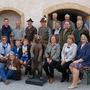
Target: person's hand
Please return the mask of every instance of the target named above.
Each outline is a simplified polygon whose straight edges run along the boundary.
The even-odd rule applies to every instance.
[[[23,64],[23,61],[20,60],[20,63]]]
[[[50,59],[48,58],[47,58],[47,59],[48,64]]]
[[[21,40],[21,44],[22,43],[24,39],[25,38],[21,38],[20,42]]]
[[[5,57],[0,57],[1,60],[5,59],[3,58]]]
[[[50,58],[49,65],[52,61]]]
[[[47,58],[47,62],[50,64],[52,61],[50,58]]]
[[[61,65],[62,65],[67,61],[64,60],[62,60]]]
[[[72,63],[79,63],[79,60],[77,60]]]
[[[26,61],[24,61],[24,65],[26,65]]]
[[[2,58],[6,60],[9,58],[6,56],[4,57]]]

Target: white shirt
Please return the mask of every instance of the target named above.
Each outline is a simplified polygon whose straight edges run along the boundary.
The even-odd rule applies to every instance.
[[[60,27],[59,29],[55,29],[54,35],[58,35],[61,29]]]
[[[27,54],[27,46],[24,46],[23,44],[22,49],[23,54]]]
[[[5,53],[6,51],[5,56],[8,56],[9,52],[10,54],[11,48],[11,47],[9,43],[8,43],[4,45],[3,44],[1,41],[0,46],[0,57],[3,57],[2,53],[3,54],[4,54],[4,50],[3,45],[5,48]]]
[[[70,46],[66,43],[65,43],[62,50],[61,55],[61,60],[65,60],[67,62],[73,60],[75,58],[77,50],[77,45],[74,43],[71,45]]]

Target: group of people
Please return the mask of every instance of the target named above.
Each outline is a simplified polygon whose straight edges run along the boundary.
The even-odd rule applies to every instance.
[[[20,27],[21,23],[18,19],[16,22],[16,28],[14,29],[13,30],[9,24],[9,20],[8,18],[4,18],[4,22],[0,32],[1,33],[0,52],[0,78],[5,84],[9,84],[10,82],[8,79],[20,80],[21,78],[21,70],[23,66],[25,69],[25,75],[29,74],[31,79],[32,78],[33,78],[38,74],[38,78],[41,79],[42,79],[42,70],[43,68],[46,73],[48,83],[53,83],[54,81],[54,69],[55,69],[62,73],[61,83],[62,82],[69,81],[69,77],[71,73],[72,75],[72,82],[69,88],[73,88],[77,87],[83,77],[81,70],[85,67],[90,67],[90,59],[89,61],[90,55],[90,46],[89,39],[90,41],[89,32],[89,28],[87,24],[83,21],[83,17],[81,16],[77,16],[77,20],[76,23],[73,23],[70,19],[70,15],[68,14],[65,15],[65,20],[63,21],[62,22],[57,19],[58,15],[57,13],[53,13],[52,16],[52,20],[47,21],[47,19],[48,18],[44,17],[40,20],[41,25],[38,29],[38,31],[33,25],[33,21],[31,18],[28,20],[27,21],[28,25],[24,31],[22,27]],[[38,72],[37,74],[36,72],[37,70]]]

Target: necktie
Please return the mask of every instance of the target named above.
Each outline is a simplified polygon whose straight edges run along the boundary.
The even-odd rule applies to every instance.
[[[4,45],[3,47],[4,51],[3,55],[4,53],[4,57],[6,55],[6,51],[7,45]]]

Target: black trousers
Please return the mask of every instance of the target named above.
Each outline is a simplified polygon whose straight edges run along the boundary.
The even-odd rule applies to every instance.
[[[61,61],[60,61],[57,66],[58,70],[58,71],[62,73],[62,78],[69,79],[69,72],[70,74],[69,65],[73,62],[71,61],[66,62],[62,65],[61,66]]]
[[[29,72],[29,75],[32,75],[32,68],[31,67],[32,61],[30,60],[29,59],[25,67],[25,74],[26,76]]]
[[[49,77],[54,78],[54,68],[57,68],[58,61],[53,61],[49,64],[46,59],[45,62],[43,66],[44,69],[48,78],[51,78]]]

